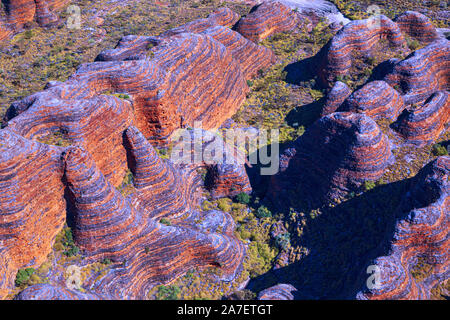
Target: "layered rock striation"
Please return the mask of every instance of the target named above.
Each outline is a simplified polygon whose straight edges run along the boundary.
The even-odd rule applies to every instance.
[[[242,261],[244,250],[243,246],[227,229],[223,234],[209,233],[196,227],[191,227],[186,223],[178,225],[175,218],[170,226],[160,224],[156,216],[151,213],[153,208],[146,204],[145,208],[136,204],[150,194],[140,194],[125,199],[104,177],[87,152],[79,148],[70,148],[64,156],[65,174],[69,188],[75,217],[74,236],[77,243],[86,256],[88,261],[96,261],[100,259],[110,259],[117,266],[99,282],[93,285],[93,292],[121,299],[133,298],[142,299],[146,297],[148,290],[156,284],[165,283],[180,276],[189,269],[208,266],[220,266],[225,278],[233,278]],[[177,191],[168,189],[169,185],[159,185],[159,188],[172,192]],[[140,167],[140,162],[136,161],[136,166]],[[170,214],[165,218],[173,218]],[[156,198],[162,194],[152,196]]]
[[[43,263],[50,252],[53,241],[65,222],[64,186],[62,182],[63,171],[60,156],[60,149],[26,139],[6,129],[1,129],[0,134],[0,248],[2,255],[0,262],[2,273],[0,277],[0,290],[4,292],[13,286],[13,280],[18,269],[26,267],[36,267]]]
[[[368,83],[358,90],[354,92],[346,99],[344,103],[337,111],[348,111],[358,113],[363,113],[375,119],[386,119],[395,120],[400,113],[404,110],[405,106],[402,96],[394,89],[385,82],[383,81],[373,81]]]
[[[274,34],[282,32],[287,32],[293,30],[299,22],[296,14],[293,10],[281,3],[276,1],[265,1],[254,7],[248,15],[240,19],[236,26],[236,30],[245,37],[255,42],[258,42]]]
[[[422,105],[417,107],[416,109],[406,110],[404,112],[393,125],[396,131],[400,133],[405,139],[418,145],[422,145],[434,142],[441,134],[445,130],[449,120],[450,110],[450,103],[448,91],[439,91],[434,94]]]
[[[358,293],[357,298],[362,299],[431,299],[431,289],[440,282],[449,278],[450,272],[448,255],[450,242],[449,233],[450,222],[449,217],[450,198],[449,193],[450,188],[448,180],[450,169],[450,159],[447,155],[432,161],[421,170],[414,179],[412,187],[405,197],[398,214],[399,218],[396,224],[394,236],[391,246],[389,255],[377,258],[374,263],[379,273],[379,282],[375,288],[366,289]],[[420,259],[431,267],[421,275],[417,267]]]
[[[444,38],[433,42],[427,46],[414,52],[403,60],[398,62],[393,66],[393,70],[386,75],[384,79],[387,83],[399,90],[402,94],[406,104],[421,103],[437,91],[442,90],[449,90],[450,68],[450,42]]]
[[[294,300],[294,295],[291,293],[297,291],[297,289],[289,284],[279,284],[272,287],[266,289],[262,291],[258,294],[258,300]]]
[[[429,43],[439,38],[439,36],[435,28],[429,19],[424,15],[418,12],[414,11],[407,11],[402,14],[396,17],[394,20],[397,24],[402,32],[407,35],[418,40],[419,42]]]
[[[350,96],[352,92],[350,88],[344,83],[340,81],[336,81],[336,82],[328,93],[325,99],[322,111],[320,116],[324,116],[336,112],[345,100]]]
[[[55,13],[67,4],[70,0],[5,0],[2,7],[0,10],[0,42],[13,34],[22,30],[24,26],[34,21],[36,21],[40,26],[49,27],[56,25],[58,22],[58,17]]]
[[[323,83],[327,85],[335,80],[339,76],[344,76],[350,73],[355,55],[366,57],[371,55],[372,51],[380,45],[381,41],[386,41],[388,45],[394,48],[400,48],[405,45],[405,40],[398,25],[387,17],[382,15],[367,19],[353,21],[344,26],[321,50],[316,57],[319,68],[319,76]]]

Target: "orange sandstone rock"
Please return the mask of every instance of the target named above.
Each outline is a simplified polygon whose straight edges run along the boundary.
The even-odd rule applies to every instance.
[[[245,37],[255,42],[258,42],[274,34],[293,30],[296,26],[298,22],[297,16],[293,10],[281,3],[276,1],[266,1],[254,7],[251,12],[237,23],[236,30]]]

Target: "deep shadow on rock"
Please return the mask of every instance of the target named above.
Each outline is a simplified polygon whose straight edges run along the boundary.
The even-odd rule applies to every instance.
[[[357,292],[364,288],[370,275],[366,273],[367,268],[375,258],[388,254],[393,235],[396,220],[405,217],[395,216],[396,209],[409,186],[411,179],[379,186],[355,198],[349,200],[333,208],[327,208],[316,218],[307,217],[307,226],[300,237],[294,236],[291,242],[295,245],[300,245],[309,249],[309,254],[293,264],[274,270],[251,280],[246,288],[256,292],[280,283],[289,283],[298,289],[294,294],[294,299],[354,299]]]

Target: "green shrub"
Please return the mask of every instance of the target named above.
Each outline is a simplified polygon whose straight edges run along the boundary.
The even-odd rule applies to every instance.
[[[220,210],[226,212],[230,212],[231,210],[230,200],[227,198],[222,198],[217,200],[217,205]]]
[[[415,39],[412,39],[408,41],[408,45],[409,49],[413,50],[413,51],[417,50],[420,46],[420,42],[419,41]]]
[[[264,206],[260,206],[257,210],[256,212],[256,216],[259,218],[263,218],[272,217],[272,213],[271,212],[268,208]]]
[[[279,248],[283,249],[287,249],[290,245],[290,234],[288,233],[283,233],[285,234],[280,234],[275,237],[275,243]]]
[[[160,223],[165,225],[169,226],[171,225],[171,221],[170,220],[166,218],[162,218],[160,221]]]
[[[376,187],[376,183],[373,181],[365,181],[364,184],[364,190],[367,191],[368,191]]]
[[[439,144],[434,144],[432,148],[432,152],[433,156],[441,156],[448,155],[448,153],[447,149],[443,146]]]
[[[161,300],[177,300],[181,291],[181,289],[177,286],[173,285],[167,286],[161,285],[160,287],[159,285],[156,295],[156,299]]]
[[[19,287],[23,285],[27,284],[31,276],[34,274],[35,270],[36,269],[31,268],[27,268],[25,269],[19,269],[16,276],[15,283],[16,286]]]
[[[239,193],[236,197],[236,201],[242,204],[248,204],[250,201],[250,196],[247,194],[243,192]]]

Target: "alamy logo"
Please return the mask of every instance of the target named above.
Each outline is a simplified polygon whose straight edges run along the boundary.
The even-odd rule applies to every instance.
[[[375,265],[369,265],[367,268],[367,274],[371,274],[370,275],[367,280],[366,283],[368,289],[380,289],[381,287],[380,279],[381,277],[381,271],[379,266]]]

